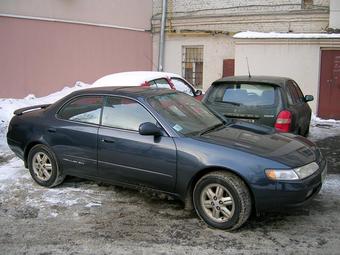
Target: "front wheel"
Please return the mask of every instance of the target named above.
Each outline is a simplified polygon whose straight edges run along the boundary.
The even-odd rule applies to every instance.
[[[208,225],[219,229],[228,230],[233,230],[242,226],[249,217],[251,212],[251,197],[248,189],[245,183],[237,176],[231,173],[224,171],[215,171],[204,176],[196,183],[193,193],[193,201],[196,212]]]
[[[62,175],[55,155],[51,149],[46,145],[38,144],[33,147],[29,152],[28,157],[28,165],[30,173],[35,182],[42,186],[49,187],[53,187],[58,185],[64,180],[65,176]]]

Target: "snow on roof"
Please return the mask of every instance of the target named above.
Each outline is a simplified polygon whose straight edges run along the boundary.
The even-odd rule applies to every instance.
[[[317,33],[288,33],[270,32],[266,33],[262,32],[256,32],[249,31],[245,32],[242,32],[238,33],[233,36],[234,38],[243,39],[340,39],[340,34]]]
[[[143,84],[144,82],[156,79],[163,78],[176,77],[180,77],[180,76],[176,74],[163,72],[149,71],[134,71],[132,72],[123,72],[111,74],[105,76],[95,81],[92,85],[93,87],[112,86],[139,86]]]

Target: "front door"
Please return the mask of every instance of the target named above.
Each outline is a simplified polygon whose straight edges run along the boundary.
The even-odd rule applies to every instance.
[[[322,118],[329,119],[340,119],[340,57],[340,50],[321,50],[321,63],[320,82],[318,116]]]
[[[137,102],[131,99],[119,97],[107,97],[104,105],[102,119],[102,125],[99,129],[98,136],[98,169],[101,177],[112,180],[119,183],[127,183],[140,186],[146,186],[157,189],[171,192],[175,189],[176,171],[176,148],[173,139],[165,134],[161,137],[145,136],[139,134],[138,129],[141,123],[148,122],[157,123],[151,114],[141,105]]]

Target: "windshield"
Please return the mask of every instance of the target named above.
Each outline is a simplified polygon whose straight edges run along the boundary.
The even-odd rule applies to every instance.
[[[223,121],[214,114],[205,106],[200,102],[193,98],[185,94],[181,93],[172,93],[168,94],[150,97],[148,101],[153,108],[164,118],[168,121],[174,130],[182,134],[187,135],[194,135],[199,134],[207,130],[224,124]]]

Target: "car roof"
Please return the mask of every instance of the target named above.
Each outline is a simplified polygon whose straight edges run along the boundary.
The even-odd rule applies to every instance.
[[[152,71],[132,71],[130,72],[122,72],[110,74],[103,77],[95,81],[92,85],[93,87],[112,86],[140,86],[147,81],[149,81],[161,78],[181,77],[180,75],[172,73]]]
[[[214,82],[213,85],[216,85],[227,82],[252,82],[267,83],[274,84],[281,87],[285,86],[287,81],[292,79],[287,77],[273,76],[227,76],[229,77],[224,77]]]
[[[172,93],[176,93],[176,91],[168,89],[158,88],[154,88],[139,86],[115,86],[107,87],[109,86],[106,86],[102,87],[96,87],[85,89],[75,91],[69,95],[72,97],[89,94],[99,94],[118,95],[130,97],[135,98],[141,98],[139,97],[145,98],[160,95]]]

